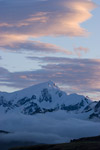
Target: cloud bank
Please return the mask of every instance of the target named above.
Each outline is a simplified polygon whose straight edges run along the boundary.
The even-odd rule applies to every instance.
[[[66,112],[60,111],[61,112],[49,113],[43,114],[30,116],[20,115],[13,114],[0,116],[0,129],[4,130],[9,131],[12,133],[10,134],[4,135],[0,135],[0,141],[29,141],[33,142],[32,141],[39,143],[58,143],[69,142],[70,140],[75,138],[76,139],[81,137],[96,136],[100,134],[100,124],[98,121],[97,123],[95,122],[83,120],[75,118],[74,119],[72,114],[67,114]],[[40,124],[41,122],[41,126]]]
[[[42,62],[41,69],[34,70],[32,71],[14,72],[10,72],[6,69],[1,67],[0,70],[0,85],[5,86],[17,88],[24,88],[29,86],[35,84],[46,81],[51,80],[58,84],[58,85],[62,87],[63,85],[63,90],[70,92],[83,93],[91,93],[91,91],[96,93],[97,91],[99,94],[100,90],[100,83],[99,79],[100,73],[100,60],[98,59],[73,59],[61,57],[29,57],[29,59],[34,60],[40,62],[40,65]]]

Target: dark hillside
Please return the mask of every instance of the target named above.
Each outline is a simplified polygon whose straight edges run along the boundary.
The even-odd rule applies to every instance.
[[[73,140],[69,143],[58,144],[46,145],[38,145],[27,147],[22,147],[9,149],[12,150],[100,150],[100,136],[98,136],[96,137],[82,138],[77,140]]]

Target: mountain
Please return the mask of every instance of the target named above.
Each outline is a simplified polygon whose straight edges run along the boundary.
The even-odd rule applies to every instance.
[[[64,111],[67,113],[82,114],[86,115],[87,113],[89,114],[88,118],[91,119],[96,118],[100,118],[100,101],[98,102],[94,102],[92,101],[88,98],[84,96],[76,94],[72,94],[68,95],[64,92],[59,89],[52,81],[48,81],[48,82],[38,84],[22,90],[18,91],[12,93],[0,92],[0,112],[9,113],[15,112],[17,113],[21,113],[25,115],[43,114],[48,112],[52,112],[59,111],[59,110]]]
[[[2,146],[6,146],[2,143],[7,143],[8,147],[10,142],[14,143],[18,142],[18,146],[19,146],[24,142],[33,143],[31,142],[38,143],[43,143],[48,144],[59,143],[70,142],[70,140],[79,138],[83,137],[94,136],[100,135],[100,101],[96,102],[95,101],[91,101],[89,98],[82,95],[75,94],[68,94],[61,90],[56,85],[56,84],[51,81],[35,85],[19,91],[13,92],[12,93],[0,92],[0,132],[1,130],[0,137],[0,143],[1,141]],[[10,133],[6,134],[6,131]]]
[[[24,114],[31,115],[39,113],[54,112],[52,111],[64,110],[68,112],[73,111],[76,113],[80,112],[81,111],[91,103],[91,101],[85,97],[80,95],[74,94],[67,95],[67,94],[59,89],[52,81],[50,81],[36,85],[30,87],[16,92],[10,93],[0,93],[0,104],[2,111],[6,112],[5,113],[14,111],[16,110]]]
[[[87,108],[88,110],[89,111],[91,112],[91,116],[90,114],[89,119],[93,119],[96,118],[100,119],[100,101],[96,102],[94,102],[90,104],[90,105],[85,108],[85,112]]]

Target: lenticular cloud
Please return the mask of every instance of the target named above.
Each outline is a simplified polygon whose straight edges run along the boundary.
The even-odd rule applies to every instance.
[[[0,46],[4,46],[6,44],[10,42],[17,42],[23,40],[29,39],[29,37],[50,36],[83,36],[87,35],[87,31],[80,26],[81,22],[82,23],[91,17],[91,10],[93,10],[96,6],[92,1],[84,0],[85,1],[79,0],[48,0],[44,1],[38,0],[39,1],[33,0],[28,1],[22,0],[23,1],[17,0],[12,1],[14,0],[6,1],[8,0],[4,1],[6,2],[0,1],[0,34],[1,32],[0,39]]]

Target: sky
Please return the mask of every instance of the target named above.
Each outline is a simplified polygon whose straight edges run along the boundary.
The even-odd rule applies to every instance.
[[[99,42],[100,36],[100,29],[99,31],[100,23],[100,1],[98,0],[35,0],[0,0],[0,91],[4,91],[11,92],[22,89],[35,84],[51,80],[57,84],[60,88],[68,93],[75,93],[82,94],[91,98],[95,100],[99,100],[100,96],[100,46]]]

